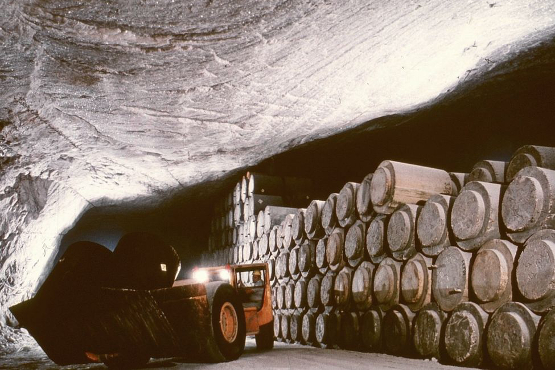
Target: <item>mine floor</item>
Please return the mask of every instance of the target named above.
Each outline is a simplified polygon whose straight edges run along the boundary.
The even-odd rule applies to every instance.
[[[410,359],[381,354],[355,352],[342,350],[327,350],[299,345],[292,345],[276,342],[274,350],[263,352],[257,351],[254,339],[247,339],[246,349],[242,357],[235,361],[227,363],[213,364],[185,363],[176,359],[167,360],[157,359],[151,361],[144,369],[251,369],[300,369],[304,370],[311,369],[397,369],[401,370],[468,369],[460,367],[442,365],[434,361]],[[106,369],[102,364],[86,365],[58,366],[48,359],[40,350],[29,349],[14,354],[0,360],[0,369],[32,369],[36,370],[59,369]]]

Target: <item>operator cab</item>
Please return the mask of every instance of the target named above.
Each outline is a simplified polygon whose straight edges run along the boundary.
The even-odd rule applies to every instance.
[[[266,273],[265,269],[261,267],[256,267],[248,268],[249,267],[236,270],[236,274],[235,278],[237,283],[237,289],[241,298],[244,308],[254,307],[258,310],[262,308],[264,297]]]

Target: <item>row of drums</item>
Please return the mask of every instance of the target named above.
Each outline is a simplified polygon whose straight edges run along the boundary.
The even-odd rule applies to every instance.
[[[276,338],[327,347],[322,319],[346,323],[340,338],[369,335],[367,330],[362,328],[369,315],[373,317],[371,323],[391,312],[401,333],[413,333],[408,337],[415,342],[409,355],[438,358],[444,362],[470,366],[487,365],[490,360],[499,368],[517,369],[543,365],[547,370],[555,364],[555,331],[552,322],[555,255],[549,245],[555,245],[555,230],[541,230],[528,240],[519,253],[517,246],[506,240],[494,239],[487,242],[475,253],[466,252],[455,246],[447,247],[434,260],[419,253],[403,263],[386,256],[378,265],[364,259],[354,267],[346,263],[330,268],[331,256],[326,243],[305,243],[290,250],[282,249],[276,258],[270,257],[273,281],[272,295],[274,312],[280,326],[275,322]],[[486,325],[499,315],[499,324],[491,326],[487,352],[478,350],[484,346],[461,349],[465,354],[454,355],[459,339],[450,341],[444,321],[450,316],[461,327],[449,326],[453,339],[457,335],[486,344]],[[468,311],[472,313],[471,324],[459,322],[460,317],[470,318]],[[352,348],[342,339],[336,344],[342,348]],[[395,349],[384,347],[388,353],[397,354]],[[325,260],[329,265],[322,267],[321,260]],[[552,275],[545,275],[551,265]],[[418,326],[415,320],[426,320]],[[515,348],[519,348],[519,354],[515,357]],[[357,328],[353,335],[351,327]],[[510,337],[503,333],[514,333]],[[367,340],[362,336],[361,343]],[[400,342],[392,339],[393,344]]]
[[[555,158],[554,148],[527,146],[518,150],[510,164],[484,160],[469,174],[459,174],[386,160],[360,183],[347,182],[339,193],[333,193],[325,200],[314,200],[305,208],[294,209],[269,205],[240,226],[232,246],[205,255],[204,265],[268,261],[272,282],[276,337],[285,340],[352,349],[347,338],[358,338],[355,343],[364,343],[368,325],[379,333],[381,351],[397,353],[388,347],[387,322],[392,322],[392,331],[409,339],[401,347],[413,355],[438,358],[442,361],[472,366],[493,364],[505,369],[535,367],[554,368],[554,330],[543,329],[553,327],[551,310],[555,305],[555,231],[549,230],[555,226],[555,164],[551,169],[549,158]],[[432,327],[418,331],[417,321],[422,314]],[[437,351],[417,350],[427,340],[434,341]],[[325,333],[332,332],[324,321],[336,330],[327,344]],[[540,164],[550,168],[518,166],[530,163]],[[461,327],[447,325],[452,317]],[[460,356],[453,348],[461,342]],[[391,339],[392,346],[403,341]],[[475,347],[482,350],[470,356]]]
[[[493,367],[505,369],[555,369],[553,334],[555,327],[555,310],[541,318],[534,314],[521,303],[513,302],[503,305],[492,314],[486,312],[477,304],[470,301],[458,304],[455,309],[449,313],[444,312],[434,303],[430,303],[415,313],[404,305],[397,305],[385,312],[378,307],[373,307],[365,311],[343,311],[328,309],[321,311],[303,309],[289,310],[275,310],[274,315],[274,335],[277,340],[289,343],[299,343],[325,348],[338,348],[370,352],[382,352],[399,356],[419,358],[436,358],[442,363],[473,367]]]

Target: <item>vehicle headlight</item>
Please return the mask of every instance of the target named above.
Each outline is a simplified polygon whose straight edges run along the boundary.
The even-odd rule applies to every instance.
[[[225,269],[221,269],[223,270],[219,270],[219,276],[221,280],[229,281],[230,277],[230,275],[229,270]]]
[[[194,279],[200,283],[204,283],[208,282],[209,278],[209,275],[207,271],[202,269],[198,269],[198,270],[193,271],[193,279]]]

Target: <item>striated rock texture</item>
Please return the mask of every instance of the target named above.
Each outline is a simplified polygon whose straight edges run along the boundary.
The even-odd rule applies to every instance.
[[[520,63],[508,63],[524,51],[550,41],[555,33],[555,1],[497,1],[473,0],[464,2],[428,1],[212,1],[137,0],[95,2],[74,0],[40,1],[1,0],[0,9],[0,231],[0,351],[12,348],[19,335],[6,308],[32,294],[56,257],[63,238],[84,213],[92,209],[117,210],[155,209],[177,195],[190,200],[216,187],[192,191],[194,185],[210,183],[292,147],[366,124],[370,130],[384,124],[372,121],[383,116],[413,112],[447,97],[501,67],[518,71]]]

